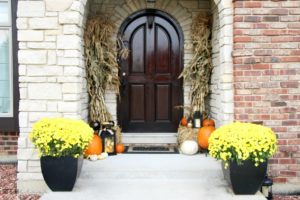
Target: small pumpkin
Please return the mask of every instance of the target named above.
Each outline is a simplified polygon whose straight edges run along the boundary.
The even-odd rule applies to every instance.
[[[186,117],[182,117],[181,121],[180,122],[181,125],[183,126],[187,126],[188,122],[187,118]]]
[[[198,131],[198,142],[199,146],[203,149],[208,149],[209,143],[208,145],[208,140],[211,134],[215,129],[215,127],[213,126],[205,126],[201,127]]]
[[[91,155],[100,155],[102,152],[102,139],[96,134],[94,134],[93,138],[89,144],[86,150],[85,149],[85,154],[86,156]]]
[[[196,141],[192,140],[188,140],[184,141],[181,145],[180,148],[181,153],[185,154],[186,155],[193,155],[197,153],[198,151],[198,145]]]
[[[116,145],[116,153],[124,153],[125,149],[125,148],[124,144],[119,143],[117,144]]]
[[[202,125],[203,126],[213,126],[214,128],[215,124],[214,120],[210,118],[207,118],[203,120]]]

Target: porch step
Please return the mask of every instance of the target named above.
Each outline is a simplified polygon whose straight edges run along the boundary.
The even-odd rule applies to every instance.
[[[177,133],[122,133],[122,143],[127,144],[176,144],[177,142]]]
[[[92,161],[85,160],[83,166],[81,174],[72,192],[49,192],[43,195],[41,200],[63,200],[67,199],[78,200],[90,199],[105,200],[172,200],[252,200],[266,200],[260,192],[255,195],[234,195],[232,191],[224,179],[223,176],[220,162],[204,155],[187,156],[179,154],[119,154],[115,156],[109,156],[106,160]]]

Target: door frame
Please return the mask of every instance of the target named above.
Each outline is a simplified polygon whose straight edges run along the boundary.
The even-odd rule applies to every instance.
[[[180,53],[179,51],[180,57],[179,61],[180,65],[179,67],[182,71],[183,70],[183,66],[184,46],[184,35],[181,27],[179,23],[169,14],[163,11],[156,9],[145,9],[133,13],[124,20],[120,27],[117,35],[121,35],[122,36],[125,30],[130,23],[135,20],[135,19],[148,14],[156,15],[163,18],[169,22],[173,26],[177,33],[179,37],[179,45]],[[118,123],[122,129],[121,104],[122,99],[121,96],[122,91],[122,86],[120,83],[120,93],[117,98],[117,119]],[[178,97],[183,106],[184,102],[184,97],[183,78],[182,80],[181,78],[180,83],[182,90],[181,95],[182,96]],[[119,70],[119,76],[120,80],[122,79],[121,68]],[[118,59],[118,63],[120,67],[121,65],[121,59]],[[183,111],[180,111],[180,114],[183,115]]]

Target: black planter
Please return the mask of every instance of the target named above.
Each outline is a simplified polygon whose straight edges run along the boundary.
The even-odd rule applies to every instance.
[[[49,188],[53,191],[72,191],[73,188],[76,180],[77,175],[78,163],[78,159],[71,157],[56,157],[44,156],[46,157],[41,157],[40,161],[41,163],[41,168],[44,179]]]
[[[267,169],[267,162],[262,163],[257,167],[255,167],[254,163],[251,161],[245,160],[242,165],[239,165],[234,162],[229,162],[229,165],[227,169],[225,169],[223,164],[223,169],[224,177],[231,186],[234,193],[237,194],[255,194],[260,188],[264,179]]]

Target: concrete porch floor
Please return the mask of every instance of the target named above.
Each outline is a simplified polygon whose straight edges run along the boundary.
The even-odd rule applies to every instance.
[[[93,162],[85,160],[83,165],[82,172],[74,187],[73,192],[48,192],[42,196],[41,200],[90,200],[94,199],[101,200],[159,200],[265,200],[261,193],[254,195],[234,195],[223,178],[223,176],[220,163],[209,157],[202,155],[187,156],[179,154],[119,154],[121,155],[111,156],[107,159]]]

